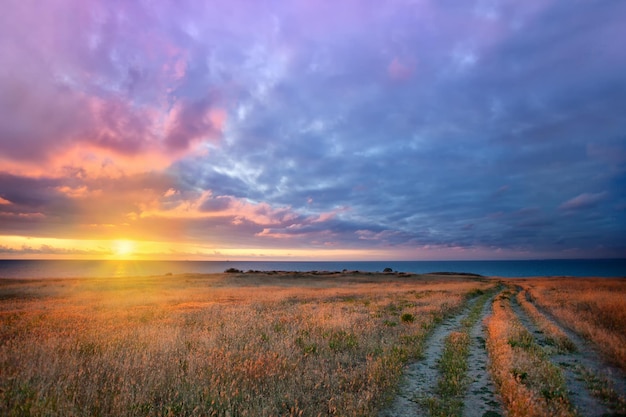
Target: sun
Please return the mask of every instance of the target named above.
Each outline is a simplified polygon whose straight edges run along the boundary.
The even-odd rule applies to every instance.
[[[114,254],[118,257],[127,257],[132,255],[134,251],[135,247],[134,242],[127,240],[116,240],[113,244],[113,250]]]

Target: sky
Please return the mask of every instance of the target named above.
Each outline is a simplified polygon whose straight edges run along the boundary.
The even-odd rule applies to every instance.
[[[626,257],[626,3],[622,0],[339,0],[214,0],[208,1],[4,0],[0,12],[0,258],[354,260],[503,259]]]

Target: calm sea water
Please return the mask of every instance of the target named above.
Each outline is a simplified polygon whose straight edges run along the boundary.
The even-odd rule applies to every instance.
[[[544,260],[500,261],[396,261],[358,262],[354,261],[338,262],[268,262],[246,261],[97,261],[67,260],[0,260],[0,278],[62,278],[85,277],[110,277],[156,275],[187,273],[218,273],[230,268],[245,270],[322,271],[340,271],[344,269],[371,272],[382,271],[388,267],[396,271],[420,273],[435,272],[462,272],[480,274],[486,276],[515,277],[546,276],[585,276],[608,277],[626,277],[626,259],[601,259],[599,260]]]

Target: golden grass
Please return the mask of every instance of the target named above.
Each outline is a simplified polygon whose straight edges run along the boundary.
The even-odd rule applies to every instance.
[[[446,314],[462,306],[469,291],[488,288],[491,284],[474,280],[387,276],[317,277],[299,274],[278,276],[191,275],[107,280],[56,280],[0,283],[0,415],[29,415],[84,415],[155,416],[176,415],[263,416],[372,415],[394,392],[406,361],[420,355],[424,336]]]
[[[573,352],[577,349],[574,344],[561,329],[548,319],[537,309],[535,305],[528,301],[527,294],[528,293],[524,290],[518,292],[516,299],[521,306],[531,319],[544,334],[548,342],[556,347],[561,352]]]
[[[595,344],[600,351],[612,362],[626,371],[626,279],[593,279],[573,278],[575,279],[525,280],[518,283],[526,289],[537,304],[551,313],[562,323]]]
[[[566,397],[565,383],[560,370],[549,362],[526,329],[521,324],[511,309],[510,302],[511,292],[503,292],[497,296],[493,304],[493,312],[487,321],[487,339],[486,343],[490,358],[492,375],[508,412],[508,416],[569,416],[573,415]]]

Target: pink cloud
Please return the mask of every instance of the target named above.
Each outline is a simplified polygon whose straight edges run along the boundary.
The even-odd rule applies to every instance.
[[[166,135],[164,139],[165,144],[168,150],[173,151],[179,151],[188,149],[193,143],[202,140],[218,140],[221,136],[223,127],[226,120],[226,112],[222,109],[217,107],[208,97],[198,101],[180,100],[170,112],[165,127]]]
[[[287,239],[292,238],[295,236],[292,234],[290,234],[275,232],[268,228],[265,228],[260,232],[254,235],[260,237],[266,237],[278,239]]]
[[[77,140],[89,142],[98,147],[111,150],[121,154],[133,155],[143,151],[147,148],[155,145],[156,140],[153,128],[158,117],[158,112],[150,108],[133,108],[128,101],[115,98],[106,100],[94,97],[89,100],[92,125],[85,128],[85,137]]]
[[[65,146],[74,138],[80,135],[82,130],[81,123],[90,118],[87,104],[81,96],[73,93],[69,90],[44,83],[38,77],[29,82],[16,74],[8,74],[4,76],[0,75],[0,84],[4,87],[3,92],[0,96],[0,152],[6,156],[20,160],[34,160],[41,161],[49,154]]]
[[[577,196],[561,204],[559,207],[562,210],[575,210],[588,208],[596,205],[607,197],[606,191],[601,193],[584,193]]]
[[[172,115],[177,121],[170,120],[169,131],[165,127],[171,103],[179,98],[173,96],[187,77],[189,50],[162,25],[162,16],[177,15],[160,4],[147,8],[137,3],[121,3],[114,6],[98,1],[63,1],[51,0],[37,5],[35,14],[31,2],[15,2],[4,10],[0,23],[0,65],[8,71],[0,71],[0,85],[4,86],[0,99],[0,165],[14,173],[59,171],[65,165],[95,169],[99,166],[114,166],[121,172],[137,172],[138,156],[150,161],[159,160],[158,167],[163,167],[180,157],[201,137],[218,137],[226,119],[225,111],[212,107],[198,109],[198,103],[185,104]]]
[[[391,62],[388,67],[387,71],[390,78],[395,81],[404,81],[409,79],[413,76],[415,69],[415,64],[404,61],[401,61],[399,58],[395,57]]]

